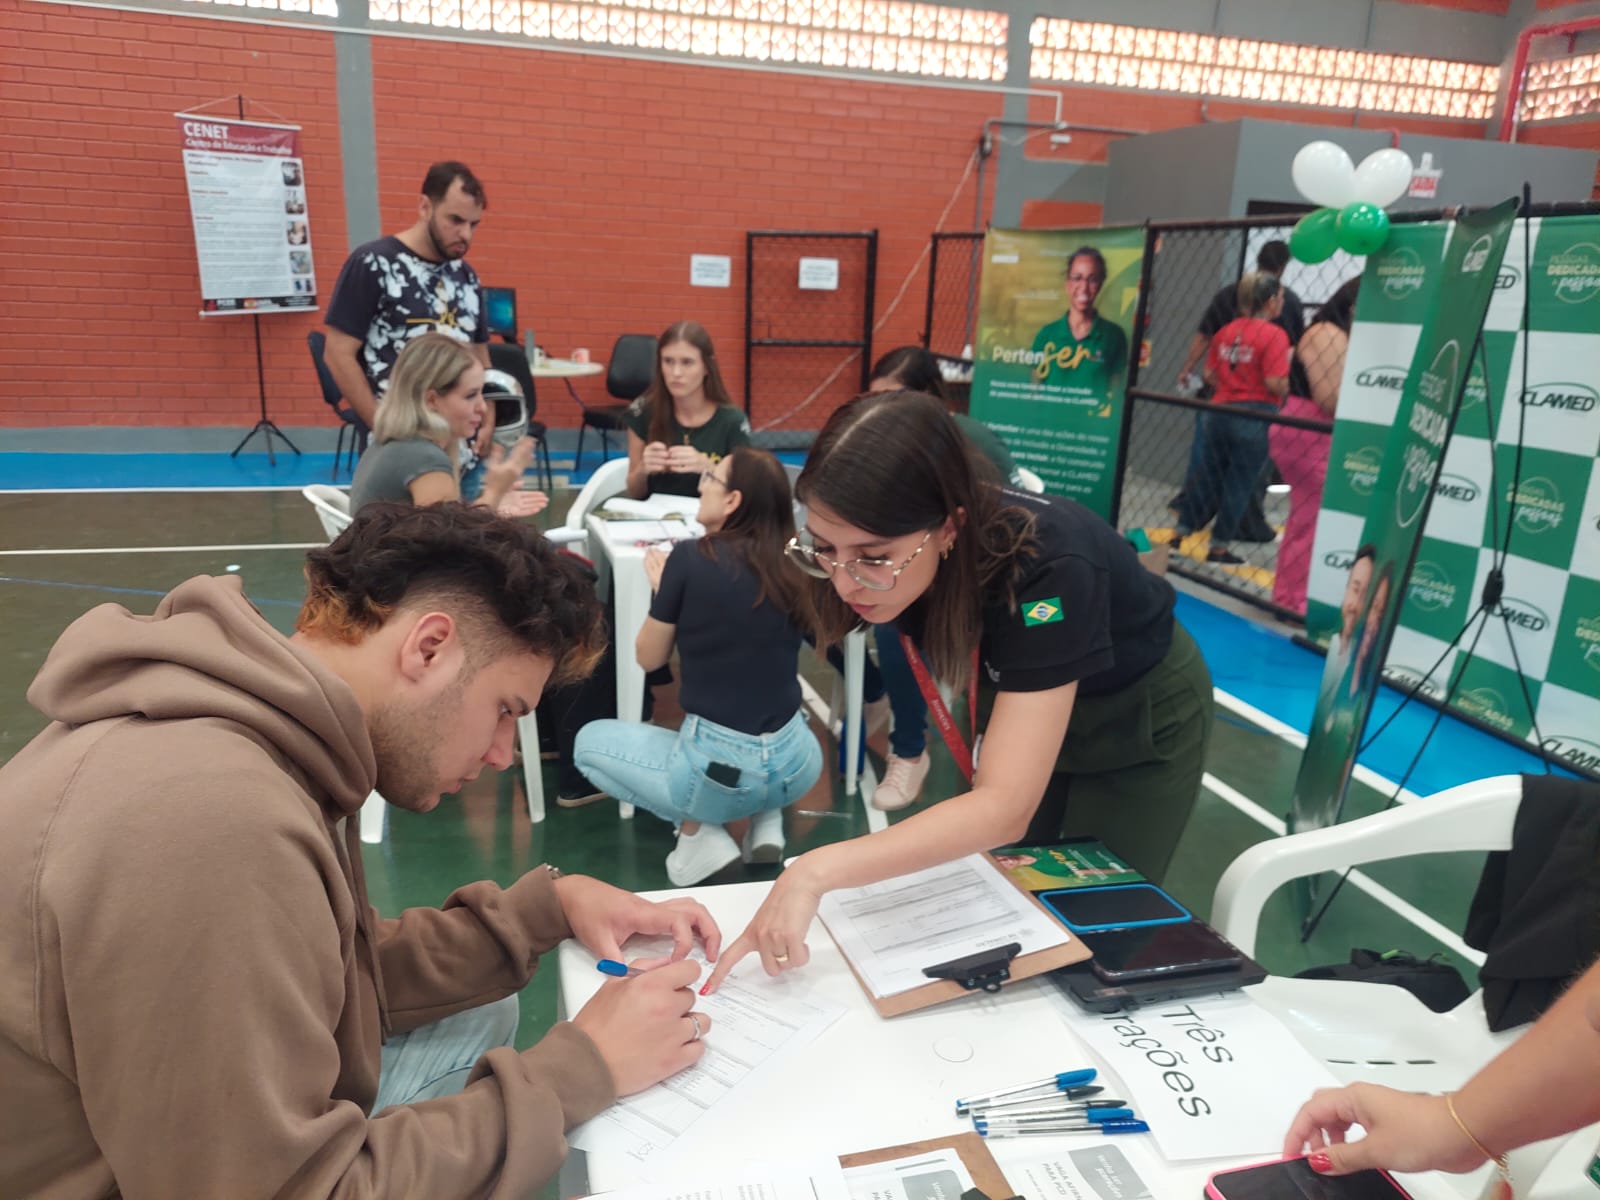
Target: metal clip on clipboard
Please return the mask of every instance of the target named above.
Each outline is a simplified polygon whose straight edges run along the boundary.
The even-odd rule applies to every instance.
[[[925,968],[922,973],[932,979],[953,981],[967,991],[980,990],[991,993],[999,992],[1003,983],[1010,980],[1010,963],[1021,951],[1021,944],[1013,942],[984,951]]]

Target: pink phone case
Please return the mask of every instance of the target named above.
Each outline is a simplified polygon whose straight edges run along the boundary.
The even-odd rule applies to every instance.
[[[1211,1176],[1206,1185],[1206,1200],[1235,1200],[1224,1191],[1218,1188],[1217,1183],[1219,1179],[1225,1180],[1228,1175],[1282,1162],[1295,1161],[1292,1159],[1279,1159],[1218,1171]],[[1392,1188],[1396,1200],[1413,1200],[1410,1194],[1397,1183],[1387,1172],[1378,1171]]]

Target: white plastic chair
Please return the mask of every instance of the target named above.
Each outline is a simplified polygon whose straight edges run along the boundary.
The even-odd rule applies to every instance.
[[[1454,1090],[1522,1032],[1490,1033],[1479,991],[1446,1014],[1435,1013],[1402,988],[1351,982],[1271,977],[1248,993],[1273,1013],[1343,1082],[1369,1081],[1409,1091],[1440,1092]],[[1224,872],[1214,894],[1211,924],[1239,949],[1253,955],[1263,906],[1279,886],[1301,877],[1426,853],[1509,850],[1522,793],[1522,776],[1508,775],[1471,782],[1396,808],[1331,827],[1264,841],[1243,852]],[[1522,1148],[1510,1157],[1520,1197],[1570,1139],[1593,1145],[1593,1129]],[[1489,1173],[1486,1167],[1472,1176],[1449,1177],[1467,1195],[1476,1196]],[[1564,1182],[1551,1179],[1530,1194],[1551,1199],[1568,1195]]]
[[[348,493],[342,489],[328,485],[314,484],[302,488],[302,495],[313,507],[327,537],[331,542],[351,523],[352,515],[350,510]]]
[[[552,542],[572,548],[574,552],[592,559],[593,555],[588,553],[586,519],[589,513],[608,499],[625,491],[628,462],[626,458],[606,460],[592,475],[572,504],[562,525],[547,531],[546,538]]]

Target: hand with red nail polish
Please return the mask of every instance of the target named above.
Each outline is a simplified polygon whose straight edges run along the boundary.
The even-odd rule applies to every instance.
[[[1438,1170],[1458,1172],[1474,1169],[1486,1161],[1455,1124],[1441,1096],[1414,1094],[1360,1082],[1345,1088],[1319,1090],[1296,1116],[1285,1139],[1283,1154],[1287,1159],[1307,1152],[1308,1166],[1321,1175],[1342,1175],[1373,1168],[1407,1172]],[[1367,1135],[1359,1140],[1345,1141],[1351,1127],[1360,1126]]]

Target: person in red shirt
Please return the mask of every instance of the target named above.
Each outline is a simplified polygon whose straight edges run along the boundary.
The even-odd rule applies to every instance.
[[[1204,524],[1203,514],[1216,512],[1208,561],[1235,565],[1242,562],[1228,544],[1241,536],[1241,525],[1258,481],[1269,463],[1268,423],[1235,414],[1276,412],[1287,391],[1292,350],[1287,334],[1273,322],[1285,301],[1278,277],[1259,271],[1244,275],[1238,287],[1239,317],[1225,325],[1212,337],[1203,374],[1214,389],[1211,404],[1223,410],[1200,415],[1195,436],[1202,441],[1197,470],[1185,483],[1178,521],[1179,534],[1189,534]]]

